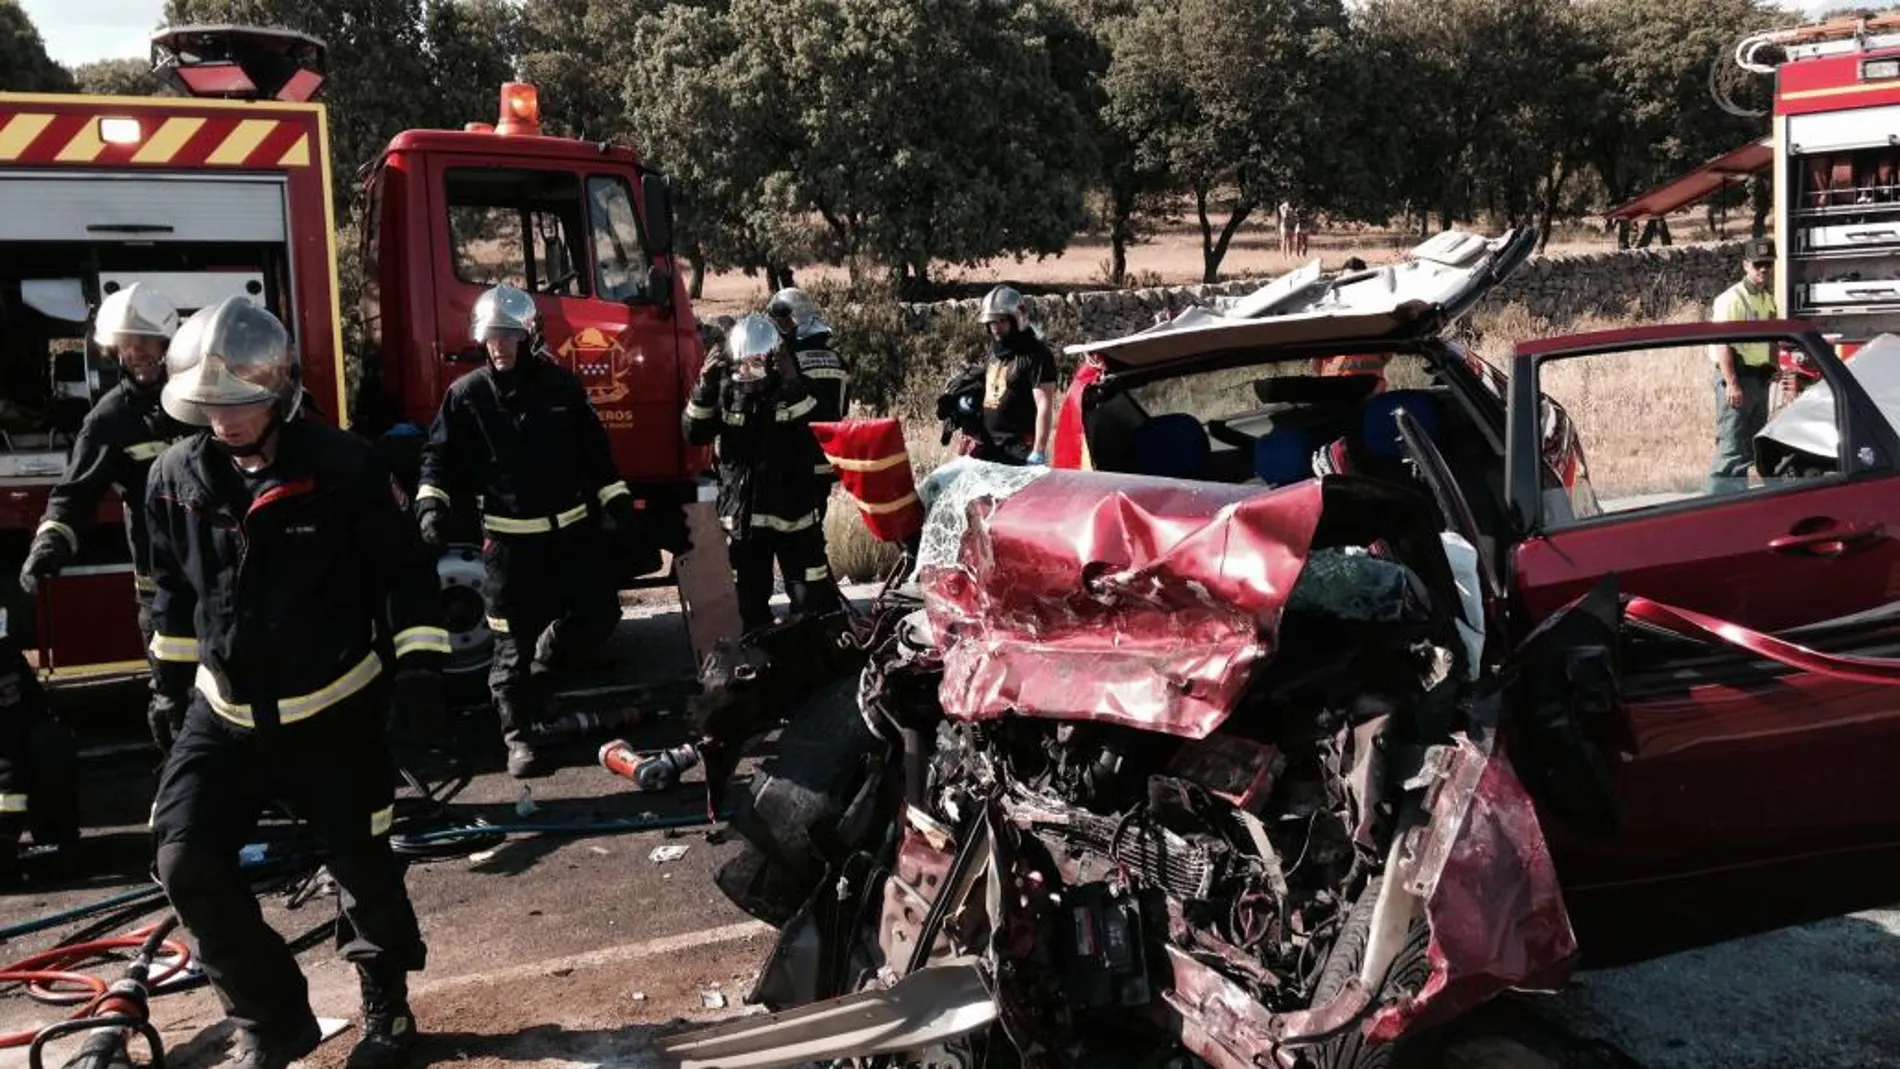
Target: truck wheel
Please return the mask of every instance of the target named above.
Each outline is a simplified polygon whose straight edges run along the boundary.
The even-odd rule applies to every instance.
[[[1314,992],[1314,1006],[1330,1000],[1358,973],[1366,951],[1381,883],[1374,877],[1356,901],[1323,968]],[[1395,1069],[1416,1063],[1425,1045],[1419,1035],[1406,1035],[1390,1043],[1370,1044],[1358,1025],[1311,1050],[1310,1062],[1318,1069]],[[1418,992],[1429,978],[1431,969],[1427,952],[1430,930],[1423,918],[1416,918],[1380,984],[1379,997],[1386,1000],[1402,992]]]
[[[451,653],[444,671],[450,685],[458,689],[485,686],[487,671],[493,659],[494,637],[487,623],[484,598],[486,575],[478,548],[464,545],[451,545],[438,557],[437,568],[443,604],[444,625],[449,633]]]

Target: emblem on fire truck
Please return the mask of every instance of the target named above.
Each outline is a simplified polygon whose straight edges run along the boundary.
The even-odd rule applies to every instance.
[[[558,353],[585,386],[590,402],[596,406],[611,404],[624,400],[632,393],[629,379],[637,359],[618,340],[597,327],[586,327],[577,332],[559,347]]]

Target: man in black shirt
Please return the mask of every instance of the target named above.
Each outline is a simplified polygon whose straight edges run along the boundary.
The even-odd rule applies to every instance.
[[[989,329],[991,337],[981,405],[983,426],[993,448],[977,452],[982,458],[1006,463],[1045,465],[1054,418],[1054,390],[1058,374],[1052,352],[1028,325],[1026,304],[1021,294],[1010,286],[998,286],[985,296],[978,319]]]

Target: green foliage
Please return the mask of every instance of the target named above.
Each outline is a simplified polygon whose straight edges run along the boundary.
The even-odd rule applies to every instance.
[[[674,7],[640,21],[626,83],[626,103],[639,140],[682,178],[682,188],[698,204],[699,235],[712,262],[772,268],[813,253],[833,262],[877,264],[902,279],[923,280],[933,259],[968,264],[1004,255],[1059,253],[1079,223],[1089,155],[1082,114],[1057,80],[1042,34],[1051,8],[993,0],[926,0],[898,6],[874,0],[735,0],[728,8]]]
[[[127,58],[98,61],[80,65],[71,70],[78,92],[97,95],[126,96],[178,95],[154,75],[147,60]]]
[[[1174,3],[1140,3],[1125,17],[1112,20],[1108,32],[1114,56],[1104,79],[1106,121],[1134,146],[1136,173],[1167,174],[1193,193],[1202,230],[1204,280],[1214,281],[1232,237],[1256,210],[1286,196],[1309,208],[1324,208],[1345,198],[1352,138],[1340,135],[1355,124],[1366,101],[1342,90],[1352,71],[1344,6],[1337,0],[1180,0]]]
[[[17,0],[0,0],[0,91],[56,93],[75,91],[72,75],[48,56],[40,34]]]

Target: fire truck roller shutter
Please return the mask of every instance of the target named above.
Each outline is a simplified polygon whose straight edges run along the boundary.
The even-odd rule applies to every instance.
[[[274,180],[195,178],[111,178],[100,176],[0,175],[0,242],[49,241],[95,242],[128,240],[159,242],[283,244],[287,233],[283,183]]]

